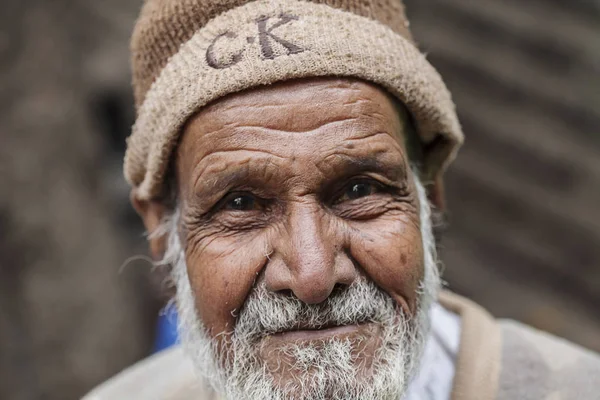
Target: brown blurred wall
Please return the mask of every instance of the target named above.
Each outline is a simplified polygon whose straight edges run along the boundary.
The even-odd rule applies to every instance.
[[[128,38],[141,0],[106,0],[99,2],[80,0],[4,0],[0,6],[0,287],[0,399],[76,399],[91,387],[149,352],[158,302],[146,262],[134,262],[120,272],[121,265],[132,255],[146,252],[141,227],[127,203],[127,189],[120,172],[124,141],[133,118],[128,65]],[[600,183],[600,7],[596,1],[519,0],[406,0],[415,35],[431,62],[440,70],[454,94],[467,138],[466,145],[446,179],[451,224],[441,244],[446,277],[452,289],[475,299],[498,316],[519,319],[600,351]]]
[[[41,1],[2,0],[0,15],[0,177],[0,399],[76,399],[91,387],[147,354],[151,346],[153,324],[157,309],[150,292],[147,264],[135,263],[119,274],[119,269],[128,256],[143,251],[142,227],[128,216],[127,189],[121,177],[121,155],[114,148],[109,136],[130,124],[130,99],[123,113],[118,110],[119,98],[129,96],[127,39],[140,2],[119,1]],[[122,127],[113,126],[120,118]]]
[[[450,227],[442,244],[442,258],[445,264],[445,276],[451,288],[476,300],[497,316],[518,319],[600,351],[600,167],[600,1],[516,0],[484,0],[472,1],[450,0],[406,0],[413,31],[422,49],[444,77],[454,96],[466,137],[466,143],[446,179],[450,212]]]

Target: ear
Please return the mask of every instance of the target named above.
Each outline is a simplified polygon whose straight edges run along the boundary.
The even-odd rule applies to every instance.
[[[135,187],[130,194],[130,201],[137,213],[142,219],[147,232],[150,234],[158,228],[163,220],[167,210],[166,206],[161,202],[154,200],[146,200],[140,199],[137,195]],[[153,259],[158,260],[163,258],[166,247],[166,241],[167,239],[164,235],[160,237],[151,237],[149,240],[150,253]]]
[[[444,186],[441,174],[435,178],[432,183],[429,184],[427,188],[429,200],[434,207],[440,212],[444,214],[446,210],[445,197]]]

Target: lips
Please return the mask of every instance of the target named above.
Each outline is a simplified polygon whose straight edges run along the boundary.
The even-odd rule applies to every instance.
[[[351,325],[357,325],[362,323],[362,321],[344,325],[336,323],[332,321],[327,323],[319,324],[300,323],[289,329],[283,329],[274,333],[276,334],[293,331],[303,331],[324,330],[337,327]]]
[[[309,322],[297,322],[295,325],[277,330],[268,334],[272,335],[282,334],[284,333],[296,331],[309,331],[328,330],[334,328],[349,326],[354,326],[361,325],[373,321],[369,318],[361,318],[355,320],[351,323],[344,324],[336,322],[331,320],[326,322],[321,323]]]
[[[296,329],[278,332],[269,336],[271,340],[278,342],[303,341],[321,340],[333,337],[343,338],[367,333],[371,332],[378,325],[374,323],[356,323],[358,324],[340,325],[324,325],[316,328],[314,327],[304,327],[300,326]]]

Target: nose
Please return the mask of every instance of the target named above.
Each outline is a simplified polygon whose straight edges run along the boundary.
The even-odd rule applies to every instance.
[[[265,270],[265,282],[269,290],[277,292],[290,292],[299,299],[308,304],[317,304],[326,300],[332,292],[335,286],[348,286],[358,277],[358,272],[350,257],[344,252],[345,245],[343,235],[334,225],[330,218],[315,205],[296,204],[290,211],[283,233],[273,240],[273,250]]]

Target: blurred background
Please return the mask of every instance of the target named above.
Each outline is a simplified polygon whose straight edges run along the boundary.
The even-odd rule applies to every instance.
[[[146,254],[143,228],[128,203],[128,188],[122,177],[121,162],[134,113],[128,62],[128,39],[142,0],[1,0],[0,13],[0,399],[76,399],[97,384],[153,351],[157,317],[165,299],[161,294],[161,279],[144,260],[125,262],[132,256]],[[454,95],[467,138],[465,147],[446,178],[451,224],[441,243],[446,279],[452,289],[475,300],[497,316],[517,319],[600,351],[600,0],[477,0],[405,0],[415,36],[432,63],[439,69]]]

